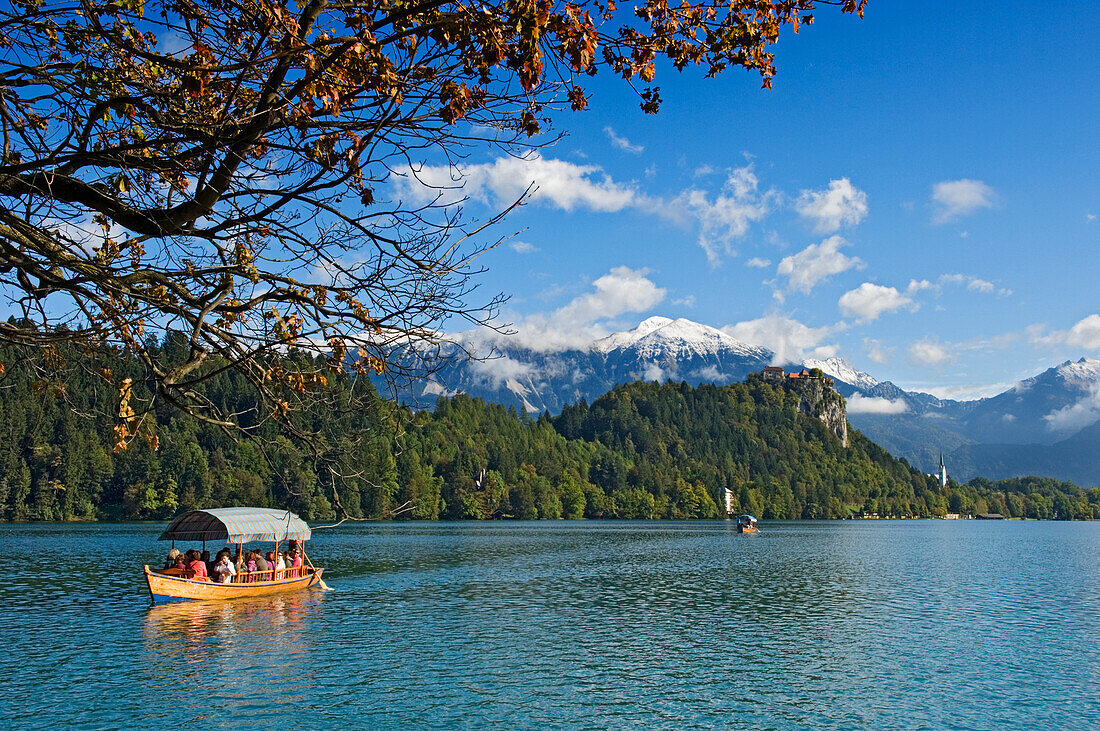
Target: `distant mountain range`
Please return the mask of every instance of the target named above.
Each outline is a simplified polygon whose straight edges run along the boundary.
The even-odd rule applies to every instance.
[[[439,372],[434,381],[419,385],[416,392],[404,395],[421,406],[429,406],[443,393],[462,392],[531,412],[559,412],[563,406],[584,399],[590,402],[618,384],[639,381],[685,380],[692,384],[741,382],[751,372],[758,371],[771,362],[774,353],[766,348],[746,344],[716,329],[687,320],[651,317],[628,332],[620,332],[592,342],[587,348],[550,352],[508,345],[503,339],[494,343],[494,351],[482,360],[461,360]]]
[[[846,372],[842,361],[807,362],[808,367],[818,366],[837,380],[837,388],[849,401],[849,421],[874,441],[923,470],[934,469],[942,452],[954,477],[963,481],[979,475],[993,479],[1033,474],[1069,479],[1087,488],[1100,485],[1100,361],[1084,358],[1059,364],[995,396],[971,401],[943,400],[924,393],[904,391],[890,382],[876,383],[867,374]]]
[[[1100,487],[1100,361],[1084,358],[1055,366],[996,396],[972,401],[956,401],[904,390],[889,381],[880,382],[839,358],[783,364],[789,369],[818,367],[831,376],[848,402],[848,420],[871,439],[925,472],[933,472],[942,452],[951,475],[962,482],[978,475],[994,479],[1032,474],[1068,479],[1086,487]],[[721,384],[738,381],[772,363],[775,354],[769,349],[745,343],[719,330],[687,320],[651,317],[631,330],[615,333],[583,348],[548,352],[528,347],[512,347],[504,338],[495,342],[492,356],[481,360],[458,360],[402,398],[429,408],[440,394],[462,392],[530,412],[560,412],[563,406],[584,399],[590,402],[618,384],[639,380]]]

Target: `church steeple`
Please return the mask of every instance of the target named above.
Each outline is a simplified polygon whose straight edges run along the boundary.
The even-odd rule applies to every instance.
[[[947,483],[947,473],[942,452],[941,452],[940,456],[939,467],[939,472],[938,474],[940,482],[941,487],[945,487]]]

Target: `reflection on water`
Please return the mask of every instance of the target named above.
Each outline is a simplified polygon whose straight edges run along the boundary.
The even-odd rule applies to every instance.
[[[308,633],[311,619],[324,599],[324,591],[308,591],[271,597],[259,597],[220,602],[182,602],[153,606],[147,610],[143,627],[144,667],[149,675],[146,684],[157,696],[158,701],[193,719],[205,718],[212,708],[208,691],[215,688],[220,705],[229,705],[235,713],[246,713],[255,720],[267,717],[278,719],[277,704],[303,704],[308,691],[297,677],[297,669],[309,664],[310,651]]]
[[[211,639],[236,645],[248,639],[283,645],[300,635],[308,614],[324,598],[324,591],[305,592],[263,597],[247,597],[230,601],[179,602],[151,606],[146,614],[144,626],[146,644],[152,647],[162,640],[167,645],[186,648],[190,651],[200,651]],[[300,644],[291,644],[286,646],[288,652],[300,651]]]
[[[208,726],[220,728],[343,727],[529,728],[566,727],[718,728],[739,725],[764,728],[1100,728],[1100,565],[1100,524],[886,521],[872,523],[772,523],[755,536],[740,536],[728,522],[636,523],[383,524],[317,532],[310,553],[327,565],[326,578],[336,591],[150,607],[138,566],[159,556],[155,526],[0,526],[0,555],[6,556],[9,581],[0,585],[17,672],[0,675],[1,722],[15,728],[90,728]]]

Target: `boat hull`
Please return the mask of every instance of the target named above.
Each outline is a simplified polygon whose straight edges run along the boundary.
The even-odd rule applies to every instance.
[[[316,569],[307,575],[272,581],[236,584],[225,584],[207,581],[200,581],[162,574],[151,570],[146,564],[144,571],[152,603],[179,601],[225,600],[241,597],[262,596],[303,590],[320,583],[323,569]]]
[[[758,529],[754,526],[738,525],[738,532],[746,534],[756,533]]]

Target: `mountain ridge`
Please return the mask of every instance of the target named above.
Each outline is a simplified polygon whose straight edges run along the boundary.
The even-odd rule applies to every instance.
[[[1045,455],[1054,444],[1077,444],[1070,437],[1100,421],[1100,360],[1087,358],[1059,363],[995,396],[961,402],[901,388],[889,380],[881,381],[839,357],[780,364],[772,350],[738,340],[722,330],[688,320],[657,316],[644,319],[636,327],[593,340],[582,347],[559,350],[535,350],[499,338],[491,341],[497,357],[456,363],[441,370],[436,381],[402,397],[420,408],[431,408],[438,396],[462,392],[531,413],[559,413],[567,405],[583,400],[590,402],[620,384],[636,381],[683,381],[692,386],[738,382],[767,365],[780,365],[789,370],[818,367],[834,379],[837,390],[849,401],[848,420],[871,439],[926,472],[935,471],[941,452],[954,464],[948,467],[963,479],[979,475],[994,478],[1022,476],[1027,470],[1060,478],[1057,461]],[[1090,476],[1083,484],[1100,486],[1100,459],[1081,459],[1073,474]],[[1004,445],[1021,445],[1021,459],[1008,461],[992,455],[1004,452]]]

